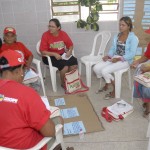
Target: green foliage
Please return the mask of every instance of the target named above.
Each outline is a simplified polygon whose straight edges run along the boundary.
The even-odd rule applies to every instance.
[[[77,28],[83,28],[87,30],[91,29],[92,30],[97,31],[99,30],[99,26],[97,22],[99,19],[99,11],[102,11],[102,6],[100,2],[98,1],[100,0],[79,0],[80,5],[82,6],[89,7],[89,15],[87,17],[86,21],[82,20],[83,19],[79,19],[77,22]]]

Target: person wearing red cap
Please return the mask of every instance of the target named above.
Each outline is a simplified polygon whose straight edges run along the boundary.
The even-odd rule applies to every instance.
[[[143,106],[145,110],[143,114],[143,117],[148,117],[148,116],[150,112],[150,88],[148,88],[141,84],[135,81],[134,82],[134,90],[133,97],[137,98],[141,98],[141,99],[143,102]],[[150,44],[149,42],[146,50],[146,51],[139,59],[134,61],[131,65],[132,68],[136,68],[135,73],[135,75],[141,74],[146,72],[150,71],[150,60],[149,62],[150,58]],[[149,29],[144,32],[150,34],[150,29]]]
[[[12,50],[3,51],[0,55],[0,70],[1,74],[0,83],[0,127],[1,125],[0,132],[0,146],[16,149],[27,149],[32,147],[36,145],[44,136],[51,137],[55,136],[55,126],[54,122],[50,119],[51,113],[46,107],[42,101],[41,98],[35,90],[29,87],[22,84],[24,76],[24,68],[25,63],[23,58],[21,54],[16,51]],[[41,150],[46,150],[46,144]]]
[[[23,53],[26,63],[27,67],[29,68],[31,64],[33,59],[33,55],[30,50],[28,50],[26,46],[22,43],[21,42],[17,42],[17,38],[16,31],[13,27],[6,27],[4,30],[3,34],[4,42],[2,45],[1,49],[0,47],[0,52],[2,52],[9,49],[21,51]]]

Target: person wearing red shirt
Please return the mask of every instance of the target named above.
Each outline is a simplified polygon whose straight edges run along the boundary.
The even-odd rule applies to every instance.
[[[137,98],[141,98],[141,99],[143,102],[143,106],[145,110],[144,109],[143,117],[148,117],[150,112],[150,88],[148,88],[141,84],[135,81],[134,82],[134,90],[133,97]],[[150,43],[148,43],[148,45],[146,51],[142,56],[140,59],[136,60],[132,63],[131,67],[136,68],[135,73],[135,75],[141,74],[147,72],[149,72],[150,70]],[[150,34],[150,29],[149,29],[145,31],[146,33]]]
[[[3,51],[0,55],[0,70],[1,74],[0,85],[0,126],[1,126],[0,131],[0,146],[2,146],[17,149],[27,149],[32,147],[36,145],[44,136],[51,137],[55,136],[55,126],[52,120],[50,119],[51,113],[46,107],[42,101],[41,98],[35,90],[22,84],[23,78],[24,78],[25,64],[24,60],[21,54],[17,51],[12,50]],[[46,146],[41,149],[46,150]]]
[[[2,45],[2,41],[0,37],[0,49]]]
[[[24,58],[26,62],[27,67],[30,68],[31,62],[32,64],[33,56],[33,55],[29,49],[28,51],[28,49],[23,43],[19,42],[17,42],[17,38],[16,31],[13,27],[6,27],[4,30],[3,36],[4,40],[4,44],[3,42],[0,52],[2,52],[9,49],[16,50],[17,50],[23,53],[24,57]]]
[[[49,21],[49,30],[44,33],[43,34],[41,39],[40,50],[42,55],[46,55],[50,56],[52,63],[53,66],[58,68],[59,72],[60,70],[61,85],[63,88],[64,84],[64,79],[65,73],[66,73],[76,68],[77,68],[77,60],[73,55],[70,59],[66,60],[62,59],[63,52],[64,53],[66,53],[66,57],[70,57],[72,55],[73,45],[73,44],[70,38],[67,33],[61,30],[61,25],[58,19],[57,19],[54,18]],[[42,58],[42,59],[45,64],[48,64],[47,58],[45,57]]]

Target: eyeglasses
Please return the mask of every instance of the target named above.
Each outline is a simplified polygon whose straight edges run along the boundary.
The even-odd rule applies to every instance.
[[[49,28],[56,28],[58,27],[54,26],[48,25]]]

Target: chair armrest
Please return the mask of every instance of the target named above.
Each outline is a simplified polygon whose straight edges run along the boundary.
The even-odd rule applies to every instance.
[[[40,66],[40,60],[33,58],[33,59],[32,63],[38,66]]]
[[[8,148],[1,146],[0,145],[0,150],[15,150],[17,149]]]
[[[42,140],[33,147],[27,150],[39,150],[45,145],[53,138],[51,137],[44,137]]]
[[[50,56],[46,55],[42,55],[48,59],[48,63],[50,67],[53,67],[52,64]]]

